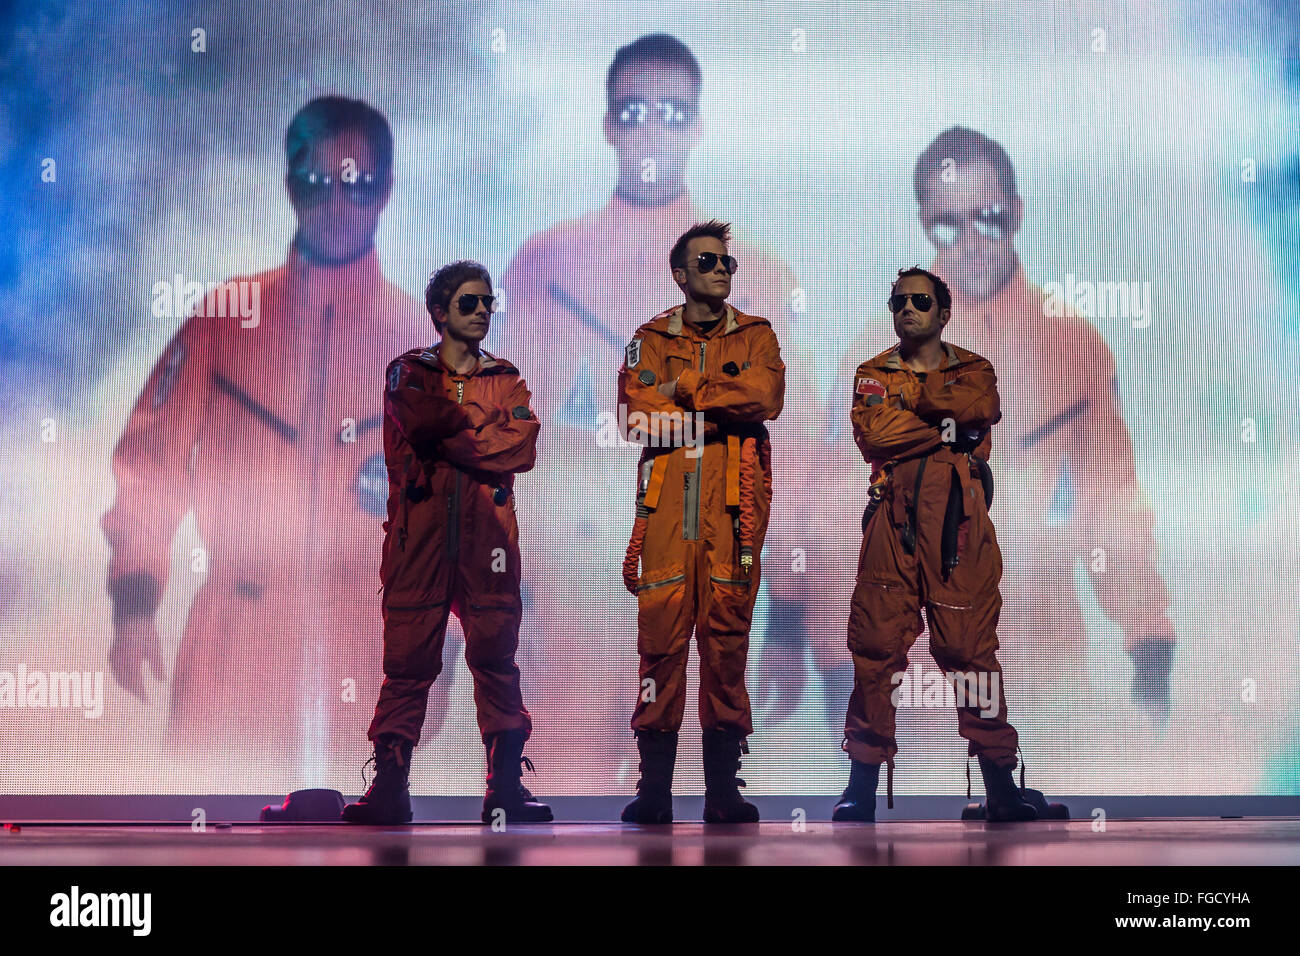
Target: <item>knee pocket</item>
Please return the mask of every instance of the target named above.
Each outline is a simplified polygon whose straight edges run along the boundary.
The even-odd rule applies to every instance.
[[[905,659],[907,650],[923,629],[915,596],[901,585],[881,582],[860,581],[855,587],[852,598],[848,627],[848,647],[854,654],[872,660],[885,662],[897,658]]]
[[[642,575],[637,593],[638,607],[638,653],[644,656],[664,656],[684,650],[690,629],[689,623],[682,620],[685,608],[686,586],[685,567],[674,565],[664,568],[648,571]]]

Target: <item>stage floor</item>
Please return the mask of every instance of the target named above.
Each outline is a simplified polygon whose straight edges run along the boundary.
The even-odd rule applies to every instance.
[[[1099,866],[1300,865],[1300,818],[1242,819],[1170,818],[1107,821],[1104,832],[1095,831],[1091,820],[994,825],[948,821],[906,821],[870,825],[811,822],[801,831],[788,822],[722,827],[691,822],[658,828],[625,826],[608,822],[512,825],[503,832],[469,823],[423,823],[391,828],[324,825],[210,824],[200,833],[187,824],[26,822],[0,831],[0,866],[193,865],[780,865],[1094,865]]]

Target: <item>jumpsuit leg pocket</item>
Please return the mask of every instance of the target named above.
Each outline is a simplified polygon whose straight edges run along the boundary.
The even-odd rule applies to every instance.
[[[638,652],[643,656],[660,656],[670,654],[680,649],[673,646],[679,633],[689,633],[690,627],[683,628],[682,615],[685,609],[686,575],[684,567],[677,565],[668,568],[643,574],[638,589]]]
[[[458,609],[465,637],[465,651],[467,664],[473,668],[480,666],[486,667],[507,658],[512,659],[517,651],[522,605],[518,594],[500,592],[468,595]]]
[[[414,604],[385,604],[383,610],[384,627],[383,654],[384,673],[389,677],[421,680],[436,676],[441,671],[441,658],[449,606],[445,599]]]

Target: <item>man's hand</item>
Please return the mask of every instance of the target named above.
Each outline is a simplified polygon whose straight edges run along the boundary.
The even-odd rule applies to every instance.
[[[1134,671],[1130,694],[1132,700],[1151,720],[1162,724],[1168,720],[1171,710],[1169,679],[1173,653],[1173,643],[1159,639],[1147,638],[1138,641],[1132,646],[1131,655],[1134,666]]]
[[[153,616],[141,616],[132,617],[114,624],[114,639],[108,653],[108,659],[113,676],[118,685],[145,703],[150,702],[146,692],[143,677],[143,665],[148,664],[153,680],[163,682],[167,680],[163,663],[161,644]]]
[[[661,382],[657,387],[659,392],[669,399],[674,398],[678,380],[676,378],[667,382]]]

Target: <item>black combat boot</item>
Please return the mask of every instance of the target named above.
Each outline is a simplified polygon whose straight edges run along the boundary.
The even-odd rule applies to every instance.
[[[759,823],[759,812],[757,807],[743,799],[738,789],[745,786],[745,781],[737,777],[745,737],[727,731],[715,729],[704,731],[702,740],[703,748],[703,763],[706,786],[703,818],[705,823]]]
[[[376,775],[369,788],[357,803],[345,806],[340,818],[346,822],[376,825],[396,825],[412,822],[412,812],[409,789],[409,770],[414,741],[388,734],[379,737],[374,743],[375,752],[372,758],[376,769]]]
[[[850,780],[839,801],[834,808],[831,821],[838,822],[875,822],[875,801],[881,765],[852,760]]]
[[[640,779],[637,785],[637,797],[624,808],[621,815],[622,822],[641,824],[671,824],[673,820],[672,796],[671,789],[678,743],[678,732],[664,731],[636,731],[637,744],[640,757]]]
[[[491,824],[496,810],[504,810],[506,823],[552,822],[553,815],[550,807],[538,801],[520,781],[523,767],[534,770],[531,762],[522,754],[527,734],[522,730],[512,730],[491,736],[485,740],[488,766],[487,786],[481,817],[483,823]]]
[[[986,819],[990,822],[1018,822],[1038,820],[1038,813],[1034,806],[1026,800],[1015,784],[1011,768],[998,766],[981,754],[978,758],[979,767],[984,780],[986,792]]]

